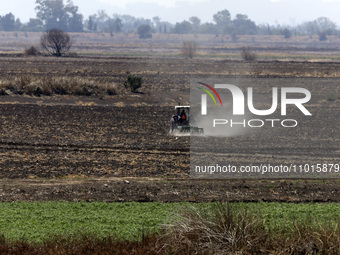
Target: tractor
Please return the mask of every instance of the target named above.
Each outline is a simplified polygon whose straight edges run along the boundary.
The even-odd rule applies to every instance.
[[[170,125],[170,134],[177,135],[202,135],[205,133],[204,132],[203,128],[201,128],[195,127],[191,125],[190,114],[190,106],[175,106],[176,114],[172,117]]]

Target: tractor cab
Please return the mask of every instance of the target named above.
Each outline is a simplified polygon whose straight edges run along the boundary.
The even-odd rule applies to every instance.
[[[174,122],[177,123],[178,126],[188,126],[190,122],[189,117],[190,119],[190,106],[175,106],[176,113],[173,117]]]
[[[176,113],[172,118],[170,126],[170,134],[179,134],[183,135],[198,134],[203,135],[203,128],[200,128],[191,126],[190,119],[190,106],[175,106],[175,109]]]

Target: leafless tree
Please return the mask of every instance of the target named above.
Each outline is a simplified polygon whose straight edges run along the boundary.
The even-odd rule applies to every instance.
[[[55,56],[59,57],[63,54],[69,51],[72,45],[72,40],[68,33],[58,29],[50,29],[45,32],[41,37],[41,39],[40,43],[43,49]]]
[[[192,58],[191,59],[196,55],[197,47],[197,43],[194,41],[183,41],[182,50],[183,57],[184,56],[188,58]]]

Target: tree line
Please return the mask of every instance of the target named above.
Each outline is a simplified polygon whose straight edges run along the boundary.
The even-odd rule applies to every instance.
[[[294,26],[282,25],[257,24],[244,14],[236,14],[233,19],[228,10],[222,10],[213,15],[213,22],[203,22],[196,16],[191,17],[187,20],[173,24],[166,21],[162,21],[160,17],[156,16],[151,19],[139,18],[129,15],[121,15],[115,14],[110,16],[103,9],[85,19],[83,15],[79,12],[78,6],[74,5],[72,0],[55,0],[36,0],[36,4],[35,8],[36,14],[36,18],[30,18],[27,23],[23,23],[10,12],[0,17],[0,30],[7,31],[31,31],[35,32],[44,31],[51,29],[59,29],[68,32],[106,32],[112,35],[115,33],[139,33],[140,38],[149,38],[154,33],[196,34],[229,34],[236,39],[237,35],[284,35],[285,38],[289,38],[294,35],[319,35],[320,39],[324,38],[328,35],[340,35],[340,31],[334,22],[328,18],[323,17]]]

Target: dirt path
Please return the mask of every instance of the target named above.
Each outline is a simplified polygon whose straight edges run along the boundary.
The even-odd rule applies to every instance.
[[[304,181],[292,180],[196,180],[185,178],[178,179],[170,178],[137,178],[127,177],[125,178],[78,178],[74,179],[70,178],[64,179],[4,179],[0,180],[0,201],[84,201],[93,202],[97,201],[114,202],[125,202],[129,201],[148,202],[152,202],[156,201],[161,202],[200,202],[223,201],[227,200],[232,201],[243,201],[254,202],[263,201],[272,202],[276,201],[283,202],[340,202],[340,182],[335,180],[304,180]]]

